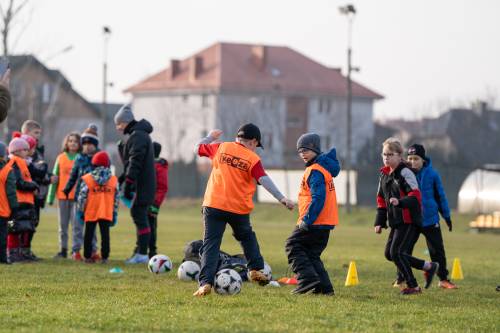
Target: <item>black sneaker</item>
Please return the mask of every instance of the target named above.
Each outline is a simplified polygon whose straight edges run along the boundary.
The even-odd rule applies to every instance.
[[[66,259],[67,257],[67,250],[63,249],[61,251],[56,254],[53,258],[56,259]]]
[[[418,286],[417,287],[411,288],[407,287],[400,291],[400,294],[403,295],[407,295],[420,294],[422,293],[422,289]]]
[[[435,275],[439,268],[439,263],[435,262],[432,262],[431,264],[431,268],[427,271],[424,272],[425,282],[424,288],[427,289],[429,288]]]
[[[3,259],[0,259],[0,264],[2,264],[9,265],[13,263],[7,258]]]
[[[314,290],[319,283],[320,285],[320,281],[313,281],[315,282],[308,283],[302,286],[299,286],[291,291],[291,294],[305,294]]]
[[[496,287],[496,291],[500,292],[500,285]]]
[[[330,296],[334,296],[335,294],[334,289],[330,288],[328,289],[324,289],[321,287],[319,287],[317,286],[312,293],[318,295]]]

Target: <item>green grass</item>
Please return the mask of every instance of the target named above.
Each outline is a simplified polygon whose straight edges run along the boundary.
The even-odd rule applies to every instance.
[[[177,201],[165,204],[160,217],[159,252],[169,255],[174,263],[174,271],[160,276],[151,275],[144,266],[125,267],[123,261],[130,253],[135,241],[134,229],[126,209],[122,209],[119,225],[111,231],[111,261],[110,265],[76,263],[69,260],[57,261],[50,259],[57,251],[57,219],[54,211],[45,213],[34,241],[34,252],[46,259],[39,263],[0,266],[1,281],[0,294],[0,330],[21,332],[44,331],[70,332],[74,331],[233,332],[330,332],[334,331],[373,332],[405,331],[436,332],[500,332],[500,293],[495,291],[495,286],[500,283],[500,262],[498,258],[500,239],[498,235],[467,233],[466,226],[471,217],[454,215],[455,229],[452,233],[444,232],[449,265],[454,257],[461,258],[465,279],[458,282],[460,289],[455,291],[439,290],[436,283],[421,295],[402,297],[391,285],[395,272],[394,265],[384,260],[383,253],[387,232],[382,235],[374,235],[372,225],[374,210],[360,209],[347,216],[342,213],[340,226],[334,231],[323,257],[336,289],[336,297],[290,295],[291,287],[272,288],[245,283],[240,295],[225,297],[214,294],[202,299],[191,297],[197,286],[177,280],[175,272],[183,256],[183,248],[188,241],[202,237],[202,227],[199,203]],[[282,277],[288,270],[283,244],[293,227],[297,215],[274,205],[257,205],[252,220],[265,260],[272,266],[274,277]],[[353,287],[344,287],[348,263],[352,260],[356,261],[361,285]],[[228,228],[222,249],[231,253],[241,253]],[[416,256],[424,257],[424,242],[420,241],[415,251]],[[107,272],[116,265],[125,270],[120,276]],[[421,282],[421,272],[415,272]]]

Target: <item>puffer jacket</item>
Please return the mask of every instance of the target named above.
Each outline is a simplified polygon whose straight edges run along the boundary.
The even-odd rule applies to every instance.
[[[422,196],[423,221],[422,222],[423,227],[434,226],[440,222],[439,212],[445,220],[450,220],[450,211],[448,203],[440,177],[437,171],[432,166],[430,158],[426,157],[424,161],[424,166],[416,174]]]

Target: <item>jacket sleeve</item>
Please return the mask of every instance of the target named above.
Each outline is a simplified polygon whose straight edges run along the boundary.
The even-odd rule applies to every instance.
[[[401,172],[401,176],[403,177],[404,181],[402,185],[404,188],[400,189],[407,194],[406,196],[399,199],[399,208],[417,209],[421,210],[420,209],[422,200],[421,199],[421,193],[418,186],[418,182],[414,173],[408,168],[404,168]]]
[[[129,151],[128,168],[126,171],[126,179],[135,182],[139,178],[147,151],[150,149],[151,141],[145,137],[137,135],[131,135],[126,145],[129,146]]]
[[[79,154],[76,158],[71,171],[70,176],[66,185],[65,186],[64,191],[69,193],[72,190],[76,183],[78,179],[79,173],[80,163],[80,156]]]
[[[117,187],[115,193],[114,199],[113,216],[112,226],[114,226],[116,225],[118,220],[117,218],[119,206],[119,187],[117,183]]]
[[[444,189],[442,183],[441,178],[437,172],[434,172],[433,183],[433,187],[434,197],[438,206],[438,209],[441,215],[444,219],[449,219],[450,217],[450,210],[448,204],[448,203]]]
[[[165,198],[168,191],[168,163],[165,161],[162,162],[166,164],[165,167],[161,167],[156,169],[157,173],[156,175],[157,177],[157,182],[156,193],[154,203],[155,206],[160,207],[162,203]]]
[[[311,192],[312,199],[310,204],[305,215],[304,214],[303,221],[308,225],[312,225],[316,220],[323,209],[326,196],[325,184],[325,180],[323,174],[317,170],[313,170],[310,175],[307,181],[310,188]]]
[[[382,177],[381,179],[380,177],[377,193],[377,211],[374,226],[379,226],[383,228],[387,228],[387,206],[385,200],[385,198],[381,184]]]
[[[13,210],[17,209],[19,205],[17,200],[16,187],[16,178],[14,173],[12,169],[8,175],[7,180],[5,186],[6,194],[11,210]]]
[[[88,194],[88,187],[84,180],[83,182],[82,180],[81,185],[79,190],[77,206],[77,210],[81,212],[84,212],[85,210]]]
[[[48,192],[47,201],[48,204],[53,204],[55,199],[55,196],[57,189],[59,181],[53,184],[50,184]],[[59,176],[59,157],[58,157],[55,162],[53,169],[53,174],[57,176]]]
[[[11,103],[11,94],[8,88],[2,85],[0,85],[0,121],[2,121],[6,118],[8,114],[8,110],[10,109]]]
[[[20,169],[19,168],[15,162],[13,165],[13,169],[12,171],[15,177],[16,186],[17,190],[23,191],[26,192],[33,192],[38,189],[38,185],[34,182],[31,182],[23,180]]]

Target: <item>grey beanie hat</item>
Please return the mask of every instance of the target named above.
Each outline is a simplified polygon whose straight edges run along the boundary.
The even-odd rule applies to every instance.
[[[297,142],[297,150],[298,150],[302,148],[308,149],[315,152],[315,153],[319,154],[321,153],[320,136],[314,133],[307,133],[300,136]]]
[[[7,147],[5,143],[0,141],[0,158],[4,158],[7,154]]]
[[[135,120],[132,110],[132,108],[131,104],[126,104],[121,107],[119,111],[115,114],[114,119],[115,124],[117,125],[120,123],[129,123]]]

